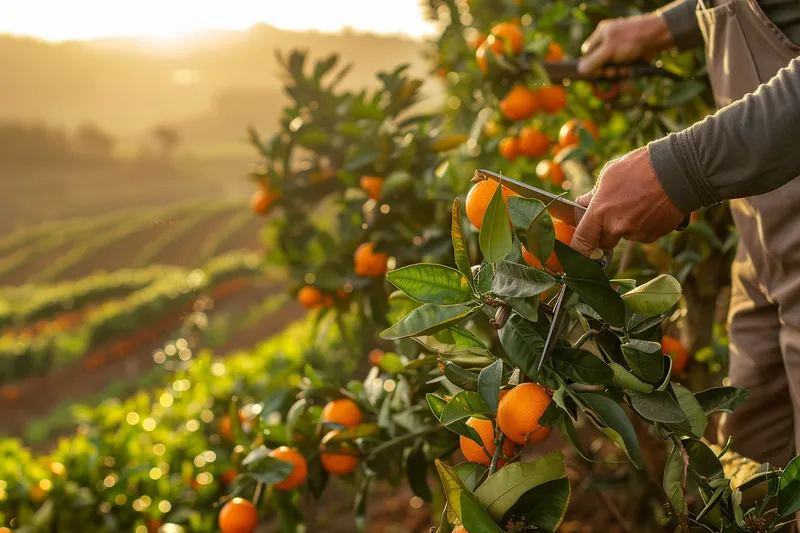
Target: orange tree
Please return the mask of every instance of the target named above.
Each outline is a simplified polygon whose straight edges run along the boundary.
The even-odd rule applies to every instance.
[[[563,520],[571,493],[563,451],[547,449],[546,439],[555,427],[583,458],[598,460],[583,446],[574,422],[582,420],[618,446],[636,469],[646,466],[631,416],[650,426],[650,431],[671,445],[661,478],[670,520],[682,531],[746,532],[780,530],[800,507],[800,457],[782,470],[765,465],[742,480],[724,466],[729,445],[712,448],[702,439],[709,416],[735,409],[748,395],[735,387],[716,387],[695,394],[671,378],[672,358],[662,355],[661,322],[673,312],[681,296],[680,284],[667,274],[640,285],[632,279],[610,279],[601,267],[559,241],[554,222],[541,202],[504,194],[497,186],[481,216],[479,243],[484,261],[472,266],[457,200],[453,205],[451,234],[456,268],[428,262],[391,270],[386,277],[399,291],[392,299],[395,323],[380,335],[399,344],[400,351],[371,358],[377,364],[364,381],[333,388],[322,372],[306,368],[306,380],[297,389],[295,402],[254,421],[251,429],[257,436],[241,463],[242,471],[231,498],[222,508],[219,525],[224,533],[254,530],[258,520],[252,504],[270,503],[279,514],[286,531],[293,531],[302,520],[314,520],[307,501],[319,496],[332,475],[351,481],[357,486],[356,519],[362,527],[368,490],[374,479],[398,482],[405,477],[419,498],[432,500],[427,474],[433,459],[447,499],[437,531],[555,531]],[[449,467],[442,459],[458,447],[467,461]],[[490,320],[496,345],[475,324],[483,317]],[[554,307],[541,300],[554,289],[562,296]],[[539,268],[530,267],[522,248],[539,261]],[[535,459],[525,450],[535,444]]]
[[[455,130],[472,132],[467,158],[461,158],[462,173],[471,166],[503,168],[506,175],[557,191],[584,192],[594,184],[591,176],[608,160],[659,137],[692,124],[713,110],[713,98],[707,82],[702,52],[666,53],[655,63],[684,79],[678,81],[660,77],[627,80],[613,84],[576,81],[563,86],[552,83],[541,63],[580,57],[580,46],[600,20],[651,11],[663,5],[656,1],[610,2],[569,0],[565,2],[428,0],[428,15],[441,29],[433,54],[434,70],[443,77],[450,99],[450,121]],[[729,283],[729,269],[737,240],[727,206],[716,206],[695,215],[688,230],[643,247],[627,245],[614,268],[626,277],[671,273],[682,283],[684,303],[680,328],[670,328],[691,355],[703,349],[705,359],[713,359],[717,368],[726,362],[724,327],[714,326],[719,294]]]

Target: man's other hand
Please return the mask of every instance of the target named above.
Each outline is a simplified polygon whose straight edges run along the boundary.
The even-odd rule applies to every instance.
[[[684,214],[677,208],[661,186],[650,161],[647,148],[643,147],[606,164],[593,190],[577,199],[578,203],[589,208],[581,220],[573,237],[571,246],[588,257],[595,249],[612,250],[622,238],[634,241],[649,243],[675,230],[684,218]]]
[[[583,56],[579,62],[579,71],[583,74],[592,74],[609,62],[621,64],[629,63],[641,59],[648,59],[660,52],[671,48],[673,44],[666,21],[662,15],[655,13],[601,21],[594,31],[584,43],[582,47]]]

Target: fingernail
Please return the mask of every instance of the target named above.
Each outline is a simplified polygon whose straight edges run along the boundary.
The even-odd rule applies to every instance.
[[[604,253],[601,249],[596,249],[592,251],[590,255],[590,259],[595,260],[595,261],[600,259],[603,257]]]

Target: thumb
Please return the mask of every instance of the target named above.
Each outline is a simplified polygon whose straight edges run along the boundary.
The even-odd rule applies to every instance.
[[[591,74],[598,70],[603,66],[610,61],[612,55],[610,47],[608,47],[605,42],[597,48],[580,58],[578,64],[578,70],[580,74],[586,75]]]
[[[571,247],[586,256],[588,256],[598,248],[601,241],[603,230],[603,226],[600,220],[596,216],[594,211],[590,208],[582,218],[577,227],[571,242]]]

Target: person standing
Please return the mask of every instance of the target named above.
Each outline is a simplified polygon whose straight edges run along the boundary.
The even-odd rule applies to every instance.
[[[588,255],[597,248],[612,249],[621,238],[649,243],[675,229],[687,213],[728,199],[740,238],[733,269],[729,321],[731,385],[750,390],[750,398],[724,421],[720,436],[732,435],[734,451],[757,460],[784,466],[800,449],[800,210],[800,152],[800,1],[782,0],[680,0],[655,13],[601,22],[584,44],[580,69],[590,73],[609,62],[622,63],[652,56],[673,47],[684,49],[705,45],[708,71],[719,110],[695,125],[649,144],[607,164],[592,192],[577,200],[588,208],[576,231],[571,246]]]

